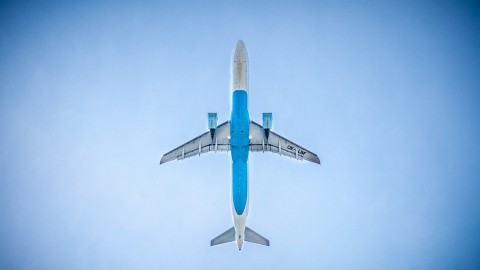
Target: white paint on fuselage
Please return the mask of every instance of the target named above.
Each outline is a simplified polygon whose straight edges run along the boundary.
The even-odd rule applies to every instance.
[[[248,190],[247,191],[247,198],[246,207],[242,215],[238,215],[235,210],[233,203],[233,197],[232,200],[232,214],[234,222],[235,232],[235,240],[240,251],[242,249],[243,241],[244,243],[245,232],[246,222],[248,214],[249,203]]]
[[[236,90],[244,90],[248,93],[248,56],[246,48],[243,41],[239,40],[236,45],[234,54],[232,58],[231,77],[231,94]],[[240,251],[241,250],[244,242],[246,222],[248,213],[249,203],[249,185],[247,183],[247,195],[247,199],[245,209],[242,214],[243,215],[238,215],[235,209],[233,199],[233,193],[231,199],[232,215],[234,223],[235,231],[235,240]],[[249,178],[248,176],[249,172],[248,167],[248,159],[247,162],[247,182]],[[231,108],[233,108],[233,104],[231,104]],[[248,107],[248,101],[247,104]]]
[[[234,53],[232,60],[231,73],[231,92],[238,90],[244,90],[248,92],[248,56],[246,48],[243,41],[239,40],[236,45]]]

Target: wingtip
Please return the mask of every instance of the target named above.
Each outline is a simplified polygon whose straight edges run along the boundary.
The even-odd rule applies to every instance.
[[[159,163],[159,165],[160,165],[166,162],[164,159],[166,157],[164,156],[163,155]]]

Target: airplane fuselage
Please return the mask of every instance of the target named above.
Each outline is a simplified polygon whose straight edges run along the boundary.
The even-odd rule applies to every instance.
[[[316,154],[281,136],[275,132],[271,131],[272,125],[272,113],[262,113],[262,125],[250,120],[249,112],[248,61],[248,55],[244,44],[240,39],[236,44],[231,63],[231,111],[230,120],[218,125],[217,113],[208,113],[208,131],[170,151],[163,155],[160,161],[160,165],[173,160],[180,160],[212,151],[230,152],[232,161],[231,209],[234,225],[210,241],[210,245],[213,246],[235,241],[240,251],[245,241],[266,246],[270,246],[270,241],[246,225],[249,206],[249,171],[248,164],[249,152],[270,152],[298,160],[306,160],[320,164],[320,160]]]
[[[235,239],[240,251],[243,244],[245,232],[246,220],[248,212],[248,167],[249,145],[249,133],[250,119],[248,109],[248,57],[246,49],[243,42],[239,41],[236,46],[232,61],[231,78],[232,103],[230,122],[230,141],[232,164],[232,213],[234,221],[235,233]]]

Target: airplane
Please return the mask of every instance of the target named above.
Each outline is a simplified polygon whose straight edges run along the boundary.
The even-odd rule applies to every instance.
[[[320,160],[316,154],[271,131],[272,127],[272,113],[263,113],[263,126],[250,120],[248,109],[248,54],[243,41],[239,40],[236,44],[232,58],[231,73],[231,111],[230,120],[217,126],[218,118],[216,113],[208,113],[208,131],[163,155],[160,161],[160,165],[173,160],[180,160],[212,151],[217,152],[231,152],[232,168],[231,203],[234,226],[210,241],[212,246],[235,241],[240,252],[244,241],[269,246],[271,241],[246,226],[249,205],[248,184],[248,162],[249,152],[271,152],[299,160],[305,160],[316,163],[321,164]]]

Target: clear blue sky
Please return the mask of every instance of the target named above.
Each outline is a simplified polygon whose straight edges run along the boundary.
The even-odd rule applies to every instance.
[[[480,5],[461,1],[444,2],[403,1],[399,4],[371,1],[296,1],[138,2],[4,2],[0,3],[0,269],[252,269],[471,269],[480,268],[480,109]],[[162,154],[207,130],[207,112],[218,112],[220,122],[229,119],[229,73],[231,53],[237,39],[244,39],[250,58],[250,118],[260,121],[262,112],[273,112],[275,131],[317,153],[322,161],[322,167],[269,154],[252,154],[250,160],[250,213],[248,225],[271,240],[271,248],[249,244],[239,253],[233,244],[210,247],[209,240],[232,226],[230,207],[230,157],[225,154],[212,154],[157,166]]]

